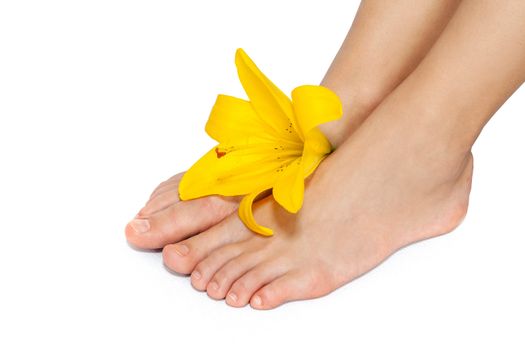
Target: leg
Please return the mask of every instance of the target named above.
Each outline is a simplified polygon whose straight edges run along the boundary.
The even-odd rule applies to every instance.
[[[255,308],[269,309],[290,300],[312,298],[326,294],[367,272],[403,246],[449,232],[458,225],[466,213],[472,174],[471,146],[490,117],[525,80],[525,42],[521,36],[525,31],[525,2],[517,0],[495,2],[487,0],[464,0],[448,26],[418,68],[364,121],[362,126],[332,155],[319,168],[308,183],[303,210],[296,216],[284,213],[269,197],[258,203],[256,210],[257,220],[275,229],[275,237],[263,238],[243,229],[236,215],[232,215],[219,225],[204,233],[207,238],[206,246],[198,239],[182,242],[190,249],[184,259],[174,255],[170,245],[163,250],[166,264],[176,270],[187,262],[207,256],[198,263],[191,276],[193,285],[216,298],[224,298],[231,306],[243,306],[249,303]],[[218,242],[229,232],[235,232],[227,245],[219,243],[220,248],[208,250],[209,242]]]
[[[405,0],[388,1],[368,0],[363,2],[350,31],[337,56],[322,83],[339,94],[342,100],[347,102],[344,107],[344,116],[342,120],[325,126],[324,131],[334,145],[338,145],[359,126],[366,117],[390,91],[394,89],[414,68],[429,49],[450,18],[459,0],[439,0],[425,1],[414,8],[413,1]],[[238,208],[238,200],[219,197],[209,197],[187,202],[178,202],[178,182],[183,174],[179,174],[159,185],[137,217],[126,228],[126,235],[129,242],[141,248],[160,248],[169,243],[173,243],[203,231],[219,222]]]
[[[323,80],[322,84],[336,92],[342,99],[346,113],[343,119],[322,126],[323,132],[328,135],[332,143],[337,146],[346,140],[361,124],[375,107],[399,84],[414,70],[440,35],[458,6],[460,0],[432,1],[419,2],[415,7],[413,1],[401,0],[390,1],[364,0],[361,4],[353,24],[343,44]]]

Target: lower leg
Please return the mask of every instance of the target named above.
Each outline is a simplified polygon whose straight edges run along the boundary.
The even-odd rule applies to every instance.
[[[419,240],[436,236],[450,231],[459,223],[466,211],[472,170],[471,146],[488,119],[525,79],[525,44],[520,37],[525,30],[525,3],[519,0],[495,2],[482,0],[464,0],[453,19],[424,61],[372,114],[354,134],[320,166],[308,184],[303,208],[296,216],[285,213],[269,198],[259,202],[255,212],[258,221],[275,229],[276,235],[270,238],[263,238],[246,230],[235,214],[219,225],[198,236],[164,249],[165,262],[172,269],[183,272],[193,269],[192,284],[215,298],[225,298],[230,305],[242,306],[248,303],[257,308],[269,309],[289,300],[311,298],[326,294],[371,269],[401,247]],[[173,253],[175,248],[186,246],[184,257]],[[505,26],[498,26],[503,19]]]
[[[425,1],[414,8],[412,0],[396,0],[387,2],[378,0],[364,0],[345,41],[322,83],[336,92],[344,102],[344,115],[341,120],[323,126],[323,130],[335,146],[341,144],[345,138],[353,132],[388,93],[394,89],[414,68],[429,49],[450,18],[459,0],[437,0]],[[159,186],[136,218],[126,228],[126,236],[129,242],[141,248],[160,248],[169,243],[173,243],[202,231],[217,223],[237,208],[238,201],[214,196],[181,203],[178,198],[178,182],[183,174],[179,174]]]
[[[492,116],[506,100],[525,80],[525,42],[522,37],[525,32],[525,2],[518,0],[491,1],[485,0],[464,0],[453,18],[431,52],[414,72],[390,98],[397,99],[408,90],[419,89],[417,98],[407,98],[407,102],[414,106],[422,106],[416,112],[435,115],[433,119],[420,122],[434,123],[434,131],[449,138],[449,143],[460,142],[456,145],[463,151],[469,150],[484,126]]]
[[[410,74],[430,49],[449,21],[459,4],[459,0],[436,0],[420,2],[415,7],[413,1],[407,0],[382,1],[374,0],[364,0],[361,5],[347,36],[321,84],[335,91],[342,98],[344,114],[343,119],[322,125],[321,128],[335,146],[340,145],[359,127],[373,109]]]

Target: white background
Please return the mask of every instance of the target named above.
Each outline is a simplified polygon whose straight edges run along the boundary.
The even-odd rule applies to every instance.
[[[358,1],[94,1],[17,1],[0,1],[0,349],[56,348],[85,349],[101,348],[152,349],[212,348],[247,349],[297,348],[366,349],[524,348],[525,308],[525,229],[524,216],[525,90],[518,91],[487,126],[475,148],[476,165],[470,211],[462,226],[452,234],[404,248],[373,272],[319,300],[292,303],[268,312],[231,308],[191,288],[188,278],[169,273],[163,266],[159,252],[140,252],[128,247],[122,230],[159,182],[184,169],[213,144],[202,130],[217,93],[243,96],[233,61],[235,49],[242,46],[268,76],[287,92],[297,85],[319,83],[346,33],[357,8]]]

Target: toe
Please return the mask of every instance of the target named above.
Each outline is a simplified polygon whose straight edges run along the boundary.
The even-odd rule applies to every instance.
[[[197,289],[202,291],[206,290],[211,279],[217,271],[229,261],[236,258],[243,253],[243,247],[242,243],[232,244],[228,244],[213,251],[205,258],[196,265],[192,273],[191,278],[192,285]]]
[[[253,294],[264,285],[274,280],[280,276],[286,273],[289,268],[287,262],[283,259],[273,259],[259,264],[244,274],[233,283],[226,297],[226,302],[231,306],[238,307],[242,307],[248,304]]]
[[[219,224],[200,234],[178,243],[165,246],[163,250],[163,257],[165,265],[170,269],[179,273],[188,274],[194,270],[196,265],[211,254],[212,252],[225,245],[241,241],[253,234],[244,227],[238,218],[236,214],[233,214]]]
[[[139,212],[137,217],[148,217],[155,213],[160,211],[180,201],[178,190],[178,186],[176,188],[163,192],[151,198]]]
[[[140,248],[151,249],[161,248],[168,244],[178,242],[197,233],[199,233],[218,223],[235,210],[238,206],[237,202],[232,201],[215,196],[211,196],[188,201],[184,201],[178,202],[147,217],[137,217],[128,224],[125,231],[128,241],[132,244]]]
[[[221,268],[220,266],[214,274],[206,289],[209,296],[215,299],[222,299],[226,297],[226,294],[230,289],[233,283],[248,271],[262,261],[263,255],[260,251],[252,252],[248,252],[252,249],[247,246],[252,242],[247,242],[241,250],[247,252],[242,254],[235,258],[228,261]],[[228,299],[236,300],[237,298],[235,294],[231,294]]]
[[[163,192],[168,189],[170,190],[174,188],[178,188],[178,186],[184,174],[185,173],[180,173],[173,176],[167,180],[160,183],[150,195],[150,199]]]
[[[287,302],[295,300],[300,300],[316,298],[325,295],[331,290],[335,289],[326,284],[322,277],[317,275],[310,270],[305,272],[295,271],[287,273],[282,276],[277,278],[257,291],[251,298],[250,304],[253,308],[263,310],[272,309]]]

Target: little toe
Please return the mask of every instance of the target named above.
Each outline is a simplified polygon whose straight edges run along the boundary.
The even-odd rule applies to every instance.
[[[254,252],[249,252],[242,254],[235,258],[228,261],[222,266],[216,266],[217,269],[207,286],[206,291],[211,298],[218,299],[224,299],[234,282],[248,271],[261,262],[264,257],[258,250]],[[230,297],[232,299],[236,299],[236,297],[233,293]]]
[[[132,220],[127,226],[125,230],[127,240],[133,245],[145,249],[154,249],[161,248],[168,244],[178,242],[186,238],[201,232],[218,223],[237,208],[238,203],[215,196],[210,196],[187,201],[178,202],[147,217],[138,217]]]
[[[248,304],[253,294],[262,287],[268,283],[285,274],[289,270],[289,266],[284,259],[274,259],[259,264],[244,274],[233,283],[226,297],[226,301],[228,305],[236,307],[242,307]]]
[[[178,243],[165,246],[163,250],[163,257],[165,265],[172,270],[184,274],[189,274],[194,270],[196,265],[211,254],[215,250],[225,245],[241,241],[253,234],[244,227],[236,215],[230,215],[228,218],[217,225],[200,234]]]

